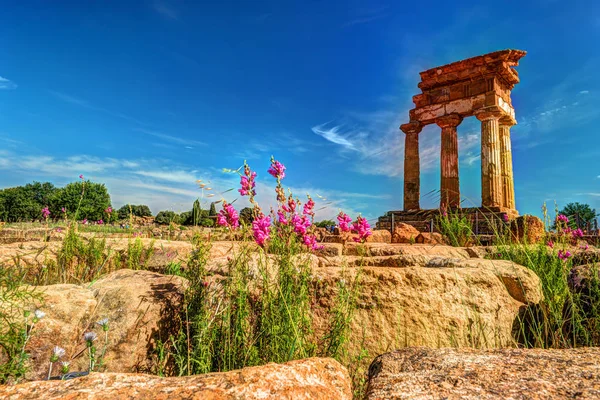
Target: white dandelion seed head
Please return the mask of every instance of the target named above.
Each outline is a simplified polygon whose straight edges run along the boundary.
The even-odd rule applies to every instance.
[[[86,332],[84,335],[84,340],[88,342],[92,342],[97,339],[97,335],[95,332],[91,331],[90,332]]]
[[[62,361],[61,364],[62,367],[64,368],[68,368],[70,366],[70,362],[66,361]]]
[[[34,315],[38,320],[44,318],[46,314],[46,313],[38,309],[37,308],[34,312]]]
[[[109,321],[109,319],[108,318],[104,318],[100,320],[95,323],[98,324],[98,325],[103,327],[107,325],[108,325]]]
[[[64,356],[65,354],[65,349],[62,348],[58,346],[55,346],[53,349],[53,355],[58,358],[60,358]]]

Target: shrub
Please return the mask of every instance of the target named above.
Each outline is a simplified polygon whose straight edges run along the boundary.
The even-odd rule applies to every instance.
[[[155,220],[155,222],[162,225],[168,225],[172,223],[178,224],[180,222],[180,218],[178,214],[173,211],[161,211],[156,215]]]

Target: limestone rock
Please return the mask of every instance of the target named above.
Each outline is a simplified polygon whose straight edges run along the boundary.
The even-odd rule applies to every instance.
[[[41,309],[46,313],[46,317],[36,324],[35,331],[27,347],[31,355],[32,371],[27,375],[27,379],[40,379],[45,377],[48,371],[48,358],[54,346],[63,347],[66,351],[66,359],[72,361],[71,370],[76,371],[86,370],[87,360],[81,351],[85,349],[82,337],[85,332],[93,330],[98,333],[97,347],[102,348],[104,344],[104,336],[95,322],[103,318],[109,318],[108,344],[105,360],[107,371],[116,372],[144,372],[150,369],[152,356],[158,339],[165,339],[177,329],[175,317],[180,311],[182,297],[186,282],[182,277],[166,276],[147,271],[137,271],[124,269],[112,273],[90,285],[53,285],[39,288],[44,294],[45,302]]]
[[[369,369],[369,383],[366,400],[383,399],[508,399],[595,399],[600,398],[600,348],[584,348],[560,350],[520,349],[509,349],[488,351],[469,349],[441,349],[407,348],[382,355],[376,358]]]
[[[415,242],[419,244],[430,244],[441,245],[445,244],[443,237],[440,233],[434,232],[422,232],[416,237]]]
[[[514,240],[521,243],[532,244],[539,243],[544,239],[546,234],[544,224],[540,218],[530,215],[523,215],[511,221],[510,226],[511,234]]]
[[[391,243],[391,234],[388,230],[380,229],[378,230],[373,230],[371,235],[367,238],[367,242],[382,243]]]
[[[411,225],[404,223],[399,223],[394,226],[394,232],[392,236],[392,243],[414,243],[417,237],[420,233],[416,228]]]
[[[351,324],[349,346],[350,354],[358,354],[364,347],[372,357],[393,348],[412,346],[463,346],[493,348],[513,345],[513,327],[521,308],[528,304],[538,303],[543,297],[539,278],[527,268],[509,262],[477,259],[455,259],[422,254],[372,257],[364,257],[361,262],[380,263],[374,266],[364,266],[360,269],[348,264],[343,269],[340,263],[348,261],[351,257],[323,260],[320,268],[314,272],[319,283],[315,301],[319,307],[315,314],[315,323],[319,332],[327,332],[327,311],[334,305],[337,282],[343,279],[347,284],[352,284],[360,270],[360,288],[357,309]]]
[[[71,400],[82,399],[90,400],[111,399],[117,400],[134,399],[186,400],[191,399],[229,400],[246,399],[277,399],[352,400],[350,379],[347,370],[335,360],[327,358],[312,358],[280,364],[270,364],[222,373],[216,373],[174,378],[163,378],[156,376],[137,374],[95,373],[85,377],[64,381],[36,381],[18,385],[0,387],[0,398],[8,400],[55,400],[67,398]]]

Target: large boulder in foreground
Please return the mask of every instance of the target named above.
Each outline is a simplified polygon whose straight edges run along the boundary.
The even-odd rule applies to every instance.
[[[469,349],[441,349],[407,348],[378,356],[369,367],[369,382],[366,399],[370,400],[381,399],[559,399],[600,399],[600,348],[585,348],[561,350],[523,349],[509,349],[489,351]]]
[[[137,374],[95,373],[85,377],[64,381],[36,381],[14,386],[0,387],[0,398],[10,400],[32,400],[85,399],[90,400],[99,399],[167,399],[171,400],[208,399],[212,400],[263,399],[281,399],[352,400],[351,383],[347,370],[338,362],[329,358],[311,358],[280,364],[270,364],[222,373],[216,373],[174,378],[162,378],[157,376]]]
[[[369,257],[354,257],[356,263],[348,267],[348,260],[353,257],[336,257],[314,271],[319,284],[316,299],[318,307],[315,315],[316,327],[320,333],[328,331],[327,319],[329,310],[335,305],[338,285],[341,280],[349,286],[360,273],[360,291],[357,301],[357,308],[351,324],[349,346],[350,354],[359,354],[363,348],[373,357],[395,348],[412,346],[447,347],[460,346],[494,348],[514,345],[513,330],[521,309],[526,305],[539,303],[543,297],[540,280],[531,270],[508,261],[465,259],[429,256],[423,254]],[[362,263],[369,263],[364,268],[355,268]]]
[[[39,292],[43,293],[44,305],[40,307],[47,315],[37,323],[26,350],[30,351],[32,370],[27,374],[27,379],[42,379],[48,374],[48,360],[54,346],[60,346],[66,350],[65,360],[71,361],[71,371],[87,370],[87,361],[83,337],[84,332],[92,330],[98,334],[97,348],[102,349],[104,345],[104,334],[96,322],[104,318],[109,319],[108,343],[105,361],[107,370],[113,372],[149,372],[153,364],[152,360],[158,340],[166,341],[170,334],[175,334],[178,329],[176,316],[181,312],[182,300],[187,280],[176,276],[166,276],[151,272],[123,269],[112,273],[93,283],[80,286],[64,284],[38,287]]]

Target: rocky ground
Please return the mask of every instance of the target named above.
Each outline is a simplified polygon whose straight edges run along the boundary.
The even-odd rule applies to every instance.
[[[349,355],[353,356],[365,350],[374,361],[370,369],[368,399],[416,398],[503,398],[505,393],[512,398],[563,398],[581,396],[591,398],[599,395],[600,367],[591,360],[599,354],[593,349],[574,351],[507,350],[487,352],[483,351],[412,348],[418,345],[436,349],[449,347],[495,349],[515,346],[514,329],[519,313],[542,300],[540,279],[528,269],[510,262],[485,259],[488,248],[456,248],[440,244],[415,244],[412,237],[397,235],[392,245],[389,233],[378,233],[367,246],[359,247],[353,243],[328,243],[323,250],[308,256],[316,286],[313,321],[317,334],[326,329],[326,320],[339,281],[351,279],[360,270],[362,274],[358,308],[352,322]],[[79,285],[52,285],[38,288],[44,295],[46,317],[35,326],[36,331],[27,348],[31,355],[32,368],[26,379],[36,381],[0,389],[0,398],[18,399],[55,398],[201,398],[228,399],[249,398],[340,399],[351,398],[350,380],[344,367],[331,359],[310,359],[280,365],[274,364],[225,373],[181,378],[161,378],[146,374],[155,372],[157,343],[175,329],[172,316],[181,311],[181,301],[187,282],[184,278],[163,274],[167,260],[176,260],[184,265],[193,248],[189,242],[158,239],[142,239],[144,245],[155,247],[148,266],[151,271],[121,269],[95,281]],[[106,317],[112,322],[104,372],[65,382],[43,381],[48,371],[47,360],[53,346],[62,346],[70,356],[86,350],[80,336],[99,319]],[[17,259],[26,264],[35,264],[55,257],[60,241],[23,240],[0,245],[0,262],[9,265]],[[252,244],[217,240],[211,245],[208,268],[215,276],[227,276],[227,259],[244,247],[252,249]],[[123,251],[127,246],[127,238],[108,238],[110,248]],[[85,370],[85,357],[74,357],[71,370]],[[256,268],[258,253],[252,253],[250,266]],[[540,368],[551,372],[535,375]],[[420,239],[439,242],[438,237]]]

